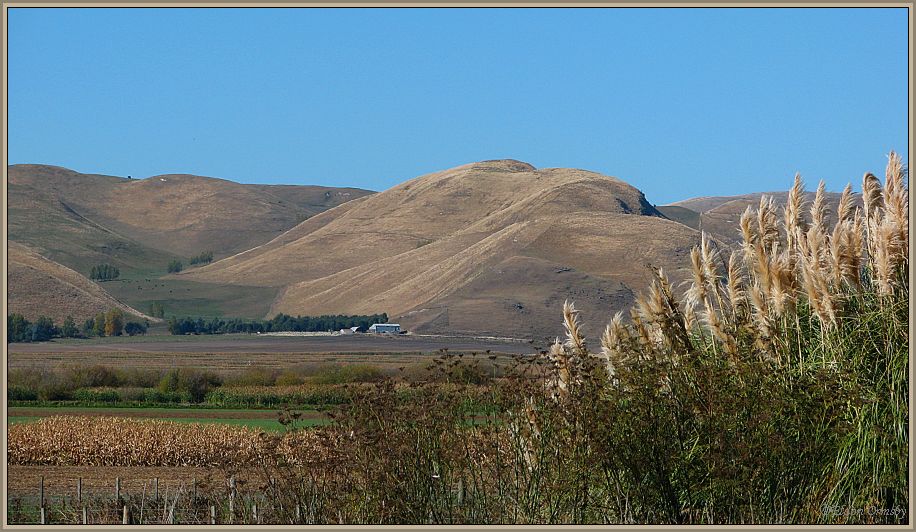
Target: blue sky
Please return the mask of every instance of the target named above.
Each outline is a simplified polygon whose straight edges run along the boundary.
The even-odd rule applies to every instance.
[[[89,9],[13,8],[9,10],[9,163],[59,164],[82,172],[141,177],[167,173],[194,173],[249,183],[319,184],[384,189],[415,176],[478,160],[512,157],[542,167],[578,167],[618,176],[643,190],[651,203],[661,204],[689,197],[787,189],[798,170],[812,189],[821,178],[835,191],[869,171],[883,171],[889,149],[900,151],[908,162],[907,17],[906,9],[278,9]]]

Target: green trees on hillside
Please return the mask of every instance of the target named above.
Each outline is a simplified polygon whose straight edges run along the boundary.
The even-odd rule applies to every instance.
[[[193,257],[189,260],[190,265],[205,264],[209,264],[213,259],[213,252],[211,251],[201,252],[198,256]]]
[[[104,281],[117,279],[121,273],[118,268],[109,264],[99,264],[91,268],[90,275],[90,280],[95,280]]]
[[[175,259],[170,261],[167,268],[168,273],[175,273],[179,272],[183,270],[183,265],[181,261]]]
[[[151,316],[158,318],[164,318],[164,309],[163,305],[159,302],[151,302],[149,310]]]

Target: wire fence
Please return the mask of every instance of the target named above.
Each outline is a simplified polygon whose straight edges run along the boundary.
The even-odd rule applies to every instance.
[[[8,496],[8,520],[10,524],[251,524],[300,524],[306,513],[300,507],[286,508],[281,503],[262,491],[247,491],[239,489],[233,476],[225,479],[225,489],[200,493],[195,482],[183,483],[172,489],[160,489],[159,479],[142,480],[140,491],[136,488],[137,480],[132,478],[133,490],[123,489],[120,478],[114,478],[107,484],[112,488],[106,493],[86,493],[81,479],[75,479],[73,494],[45,494],[43,476],[34,494]]]

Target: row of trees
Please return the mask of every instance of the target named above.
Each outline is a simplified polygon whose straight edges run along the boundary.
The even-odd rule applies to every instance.
[[[205,252],[201,252],[198,256],[193,257],[189,260],[190,265],[205,264],[209,264],[213,259],[213,251],[207,251]]]
[[[118,268],[110,264],[98,264],[100,265],[93,266],[90,271],[90,279],[104,281],[117,279],[121,273]]]
[[[188,317],[170,319],[168,324],[170,333],[174,335],[197,334],[257,333],[270,332],[284,332],[288,331],[303,332],[333,331],[357,326],[366,331],[370,325],[377,323],[385,323],[389,320],[386,313],[369,315],[325,315],[316,317],[302,316],[293,317],[285,314],[279,314],[270,320],[246,320],[235,318],[226,320],[218,318],[206,320],[200,317],[195,319]]]
[[[132,336],[146,333],[148,329],[148,323],[144,322],[126,321],[124,313],[118,309],[112,309],[107,312],[100,312],[95,317],[87,319],[80,329],[72,316],[67,316],[60,327],[56,326],[51,318],[44,316],[40,316],[32,323],[21,314],[15,313],[8,315],[8,331],[7,342],[28,342],[47,341],[53,338],[80,338],[127,335]]]

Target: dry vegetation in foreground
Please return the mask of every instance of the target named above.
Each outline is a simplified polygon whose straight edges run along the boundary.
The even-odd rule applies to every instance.
[[[495,380],[471,406],[462,389],[427,381],[398,386],[390,379],[368,386],[335,413],[336,425],[312,431],[332,452],[316,455],[320,466],[302,467],[285,459],[279,443],[269,446],[270,459],[262,462],[269,479],[258,515],[219,503],[220,520],[275,523],[581,523],[770,523],[908,523],[907,453],[908,449],[908,190],[903,162],[892,152],[883,188],[875,176],[865,174],[863,209],[854,208],[849,188],[843,193],[834,227],[827,227],[823,184],[807,209],[798,178],[781,214],[767,198],[741,216],[742,247],[726,258],[705,237],[691,255],[693,275],[682,298],[661,271],[627,316],[616,314],[593,349],[583,337],[579,314],[571,303],[563,307],[567,336],[540,359],[513,367],[510,378]],[[461,364],[461,355],[445,354],[435,365],[444,376]],[[232,500],[232,493],[214,494],[210,501]],[[479,413],[469,424],[468,412]]]

